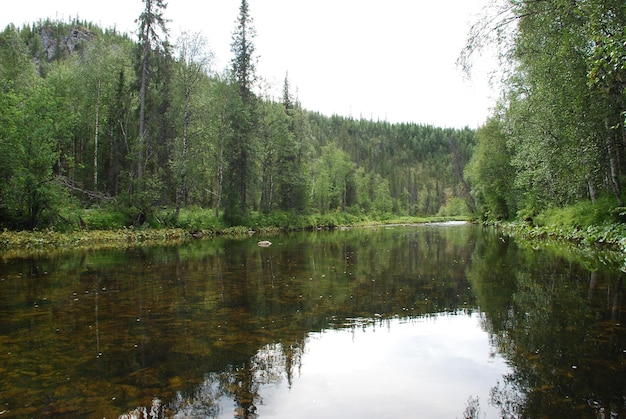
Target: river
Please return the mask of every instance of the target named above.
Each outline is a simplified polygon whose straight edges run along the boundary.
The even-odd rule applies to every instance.
[[[626,343],[623,272],[600,254],[522,244],[488,227],[457,225],[396,226],[287,234],[268,237],[198,239],[178,246],[139,247],[117,250],[57,252],[32,256],[0,258],[0,418],[43,417],[75,417],[344,418],[624,417],[626,413]],[[256,245],[259,240],[271,240],[269,248]]]

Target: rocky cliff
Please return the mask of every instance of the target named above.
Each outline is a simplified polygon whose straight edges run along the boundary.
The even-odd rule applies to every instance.
[[[59,36],[53,27],[42,27],[39,31],[39,35],[42,48],[40,56],[35,58],[49,62],[64,56],[71,56],[80,46],[84,42],[91,40],[95,35],[83,26],[74,26],[69,28],[66,34]]]

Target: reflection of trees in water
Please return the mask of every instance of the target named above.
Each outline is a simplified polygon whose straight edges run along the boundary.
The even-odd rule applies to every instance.
[[[287,344],[274,343],[266,345],[261,349],[248,361],[236,366],[230,366],[224,371],[218,373],[214,372],[206,374],[204,381],[197,386],[190,395],[185,395],[179,391],[174,399],[164,406],[160,399],[154,399],[151,406],[139,407],[119,417],[126,419],[143,418],[156,419],[170,417],[194,417],[215,418],[234,401],[233,412],[234,418],[249,419],[257,418],[257,407],[262,401],[260,394],[261,386],[269,384],[278,384],[286,379],[290,387],[295,368],[300,369],[302,357],[304,350],[304,341]]]
[[[390,318],[427,316],[438,312],[471,309],[474,299],[463,274],[471,258],[472,246],[465,246],[468,230],[425,230],[415,235],[415,230],[393,229],[373,235],[369,232],[353,231],[321,236],[314,240],[308,234],[292,244],[277,243],[270,248],[264,249],[242,243],[231,243],[222,251],[209,252],[195,263],[182,261],[184,269],[177,268],[177,276],[193,276],[195,271],[208,267],[204,306],[210,301],[211,312],[179,312],[185,319],[185,334],[191,343],[198,341],[187,331],[206,323],[202,328],[212,340],[211,345],[218,341],[223,349],[224,363],[205,376],[204,381],[187,394],[178,391],[175,398],[162,409],[172,414],[213,417],[233,403],[234,415],[239,418],[255,418],[261,401],[259,391],[263,385],[285,381],[290,388],[293,378],[300,369],[305,339],[309,332],[331,327],[352,328],[372,323],[380,323]],[[187,345],[185,351],[198,352],[194,345]],[[185,305],[191,302],[186,294]]]
[[[49,315],[33,323],[29,313],[11,320],[15,330],[29,330],[16,338],[29,347],[23,358],[36,360],[43,345],[51,368],[70,371],[73,379],[87,378],[84,388],[94,395],[105,389],[119,398],[103,401],[103,412],[116,412],[145,404],[144,411],[169,416],[217,416],[221,409],[231,409],[241,417],[254,418],[263,384],[285,382],[289,387],[298,372],[307,334],[332,327],[349,328],[397,317],[419,318],[435,313],[478,308],[484,313],[483,326],[491,335],[493,346],[509,360],[514,372],[493,389],[491,403],[500,407],[503,416],[539,416],[574,411],[592,415],[601,410],[624,413],[623,400],[626,383],[626,340],[623,330],[623,274],[587,270],[566,258],[519,248],[515,242],[471,226],[450,228],[403,228],[298,234],[277,238],[273,247],[260,249],[255,240],[223,243],[201,240],[175,249],[114,252],[36,262],[16,269],[36,277],[17,298],[0,295],[3,308],[38,306],[37,313],[49,309]],[[51,415],[74,402],[74,383],[56,383],[53,374],[38,374],[41,387],[65,390],[68,395],[52,402],[37,393]],[[11,389],[13,395],[38,391],[26,374]],[[25,362],[7,358],[6,370],[22,368]],[[154,394],[162,399],[150,405]],[[76,391],[77,399],[88,393]]]
[[[484,328],[490,333],[493,345],[509,362],[513,371],[492,389],[490,403],[499,408],[502,417],[622,417],[626,412],[624,401],[626,397],[626,335],[621,325],[624,315],[622,283],[624,274],[617,272],[590,271],[575,262],[548,252],[523,252],[513,246],[503,253],[502,247],[492,252],[498,256],[493,258],[489,249],[485,254],[485,258],[473,264],[468,275],[478,295],[478,302],[485,313]]]

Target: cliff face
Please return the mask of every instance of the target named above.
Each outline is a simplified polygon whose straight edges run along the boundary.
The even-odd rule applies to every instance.
[[[76,50],[82,43],[93,39],[94,34],[84,27],[80,26],[72,26],[65,35],[59,36],[52,27],[42,27],[39,31],[39,35],[42,48],[41,56],[35,58],[49,62],[60,57],[73,55]]]

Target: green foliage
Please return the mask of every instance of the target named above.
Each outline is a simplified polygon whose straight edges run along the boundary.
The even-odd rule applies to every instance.
[[[470,214],[469,209],[465,200],[459,197],[455,197],[450,200],[443,206],[439,210],[437,215],[447,217],[466,217]]]
[[[190,231],[218,231],[223,230],[226,226],[222,219],[216,217],[213,211],[209,209],[204,209],[197,207],[182,208],[177,219],[173,222],[173,226]],[[167,214],[162,218],[167,219]]]
[[[29,52],[18,31],[13,25],[9,25],[0,35],[0,89],[5,90],[2,86],[19,92],[29,88],[36,79],[36,74],[33,62],[29,55]]]
[[[53,249],[64,251],[68,249],[101,249],[112,248],[117,250],[132,247],[137,247],[143,245],[174,245],[190,238],[189,234],[186,230],[174,229],[163,230],[143,229],[138,230],[132,229],[124,229],[120,230],[84,230],[67,233],[61,233],[51,230],[23,232],[14,232],[6,231],[0,232],[0,249],[18,249],[16,253],[22,256],[34,252]]]
[[[227,112],[228,123],[233,131],[233,135],[226,138],[224,146],[224,179],[223,186],[225,219],[232,225],[238,225],[247,217],[248,207],[248,196],[254,172],[253,157],[257,145],[253,130],[256,123],[256,110],[253,101],[245,102],[242,97],[231,95]]]
[[[127,226],[133,224],[128,213],[109,206],[105,206],[103,207],[96,207],[84,210],[80,216],[84,227],[90,230],[116,230],[125,228]]]
[[[626,157],[623,146],[624,131],[625,75],[622,59],[624,49],[621,43],[626,16],[623,2],[608,0],[568,3],[561,0],[525,1],[511,3],[509,22],[518,22],[518,29],[512,34],[509,50],[501,54],[510,58],[513,67],[506,81],[504,109],[502,113],[503,132],[515,171],[514,184],[520,199],[519,207],[531,213],[547,208],[570,205],[585,199],[595,200],[603,194],[612,193],[618,204],[622,205],[623,162]]]
[[[59,146],[71,135],[72,115],[67,112],[61,98],[54,89],[43,84],[39,84],[31,89],[28,97],[8,92],[0,92],[0,102],[6,106],[3,110],[3,120],[0,129],[0,147],[9,152],[3,156],[0,171],[4,174],[0,192],[0,211],[7,215],[3,222],[5,227],[21,229],[30,228],[52,227],[66,201],[65,191],[54,181],[53,167],[60,159]]]
[[[623,207],[616,207],[614,200],[611,196],[603,196],[595,202],[583,201],[569,206],[548,208],[542,211],[534,213],[523,222],[511,222],[498,224],[503,230],[512,234],[531,241],[531,246],[538,246],[537,239],[561,242],[565,241],[594,246],[598,245],[605,246],[622,253],[618,258],[623,259],[623,252],[626,253],[626,224],[624,219],[626,215]]]
[[[508,219],[510,215],[513,215],[516,204],[513,182],[516,177],[500,120],[492,117],[486,124],[477,131],[476,136],[477,142],[471,159],[465,170],[465,175],[472,188],[472,192],[480,216],[487,219]]]
[[[247,0],[242,0],[237,23],[237,27],[233,34],[233,41],[231,47],[234,56],[231,61],[232,71],[232,81],[238,92],[237,97],[232,100],[228,115],[234,134],[225,142],[224,153],[226,167],[224,185],[224,217],[230,225],[240,225],[245,219],[249,209],[249,201],[250,189],[255,173],[254,155],[257,147],[255,132],[258,120],[257,109],[257,99],[252,90],[256,78],[255,69],[254,45],[253,40],[255,32],[249,12]]]
[[[247,104],[255,97],[252,91],[253,86],[256,80],[256,68],[255,47],[253,40],[256,34],[253,24],[253,19],[250,14],[249,7],[247,0],[241,0],[237,22],[237,27],[233,33],[231,48],[233,55],[231,62],[233,77],[239,90],[239,94],[243,101]]]
[[[582,229],[586,229],[591,226],[601,226],[622,221],[620,216],[619,211],[611,197],[605,196],[593,203],[590,201],[582,201],[570,206],[562,207],[554,207],[546,209],[534,217],[534,224],[541,226],[552,226],[560,228]]]
[[[234,37],[232,71],[225,75],[213,75],[188,53],[174,59],[170,53],[161,19],[162,2],[152,1],[154,17],[146,11],[139,20],[140,42],[85,22],[44,21],[19,29],[8,27],[0,36],[0,106],[0,150],[5,157],[0,159],[0,211],[5,228],[78,228],[79,216],[68,211],[71,196],[86,208],[103,208],[85,216],[89,228],[131,225],[138,227],[182,225],[190,229],[213,229],[221,224],[284,225],[297,228],[338,225],[374,218],[391,218],[396,214],[433,215],[460,194],[459,182],[451,168],[450,142],[458,144],[461,166],[468,162],[473,142],[473,130],[444,129],[413,124],[392,124],[336,116],[328,117],[305,110],[289,91],[288,80],[279,104],[268,94],[258,99],[250,89],[255,81],[251,20],[245,1]],[[73,32],[82,34],[73,49],[51,50],[41,34],[62,44]],[[184,213],[186,207],[213,213],[211,221]],[[103,204],[114,198],[118,204],[109,220]]]

